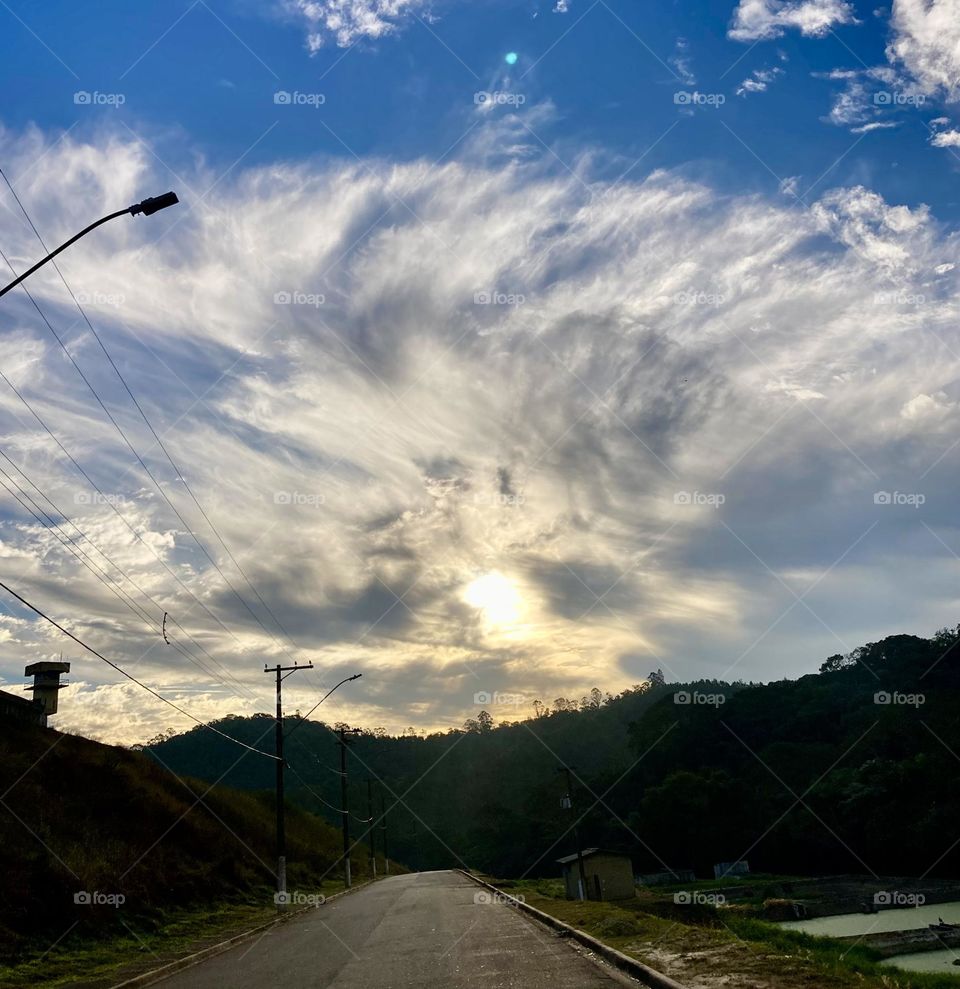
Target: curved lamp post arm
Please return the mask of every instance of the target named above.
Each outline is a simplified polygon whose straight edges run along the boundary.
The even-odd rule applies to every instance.
[[[177,195],[171,191],[160,196],[148,198],[125,209],[114,212],[92,223],[47,255],[0,290],[0,296],[4,295],[68,247],[94,229],[111,220],[127,214],[134,215],[141,213],[146,216],[173,205],[179,202]]]

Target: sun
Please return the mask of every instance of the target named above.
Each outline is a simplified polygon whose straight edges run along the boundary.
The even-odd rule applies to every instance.
[[[517,622],[520,614],[521,598],[513,582],[498,572],[491,572],[475,579],[465,588],[464,597],[466,603],[481,611],[486,621],[491,625],[500,627],[511,626]]]

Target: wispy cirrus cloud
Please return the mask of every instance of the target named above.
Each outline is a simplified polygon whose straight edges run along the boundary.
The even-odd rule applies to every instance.
[[[771,40],[780,37],[789,30],[798,30],[802,35],[816,37],[823,36],[836,26],[856,22],[853,7],[845,0],[741,0],[734,12],[728,36],[739,41]]]
[[[742,81],[736,91],[736,95],[744,97],[751,94],[765,92],[776,79],[784,74],[784,70],[778,66],[770,68],[754,70],[750,75]]]
[[[430,5],[429,0],[285,0],[286,11],[306,23],[308,48],[312,54],[331,42],[340,47],[346,47],[365,39],[375,40],[394,33],[412,18],[426,13]]]
[[[616,185],[526,154],[506,166],[486,163],[481,140],[460,158],[432,169],[425,163],[278,161],[262,168],[238,168],[199,205],[183,187],[184,205],[152,226],[115,224],[63,257],[63,267],[212,520],[293,643],[285,647],[333,680],[363,669],[362,690],[337,693],[332,717],[370,725],[442,727],[461,722],[478,690],[506,690],[542,699],[628,685],[660,665],[674,678],[720,675],[790,604],[765,565],[802,590],[858,543],[808,602],[826,623],[796,613],[736,670],[757,680],[808,670],[826,655],[900,628],[934,628],[952,608],[952,560],[924,527],[952,526],[958,405],[949,356],[957,324],[958,244],[924,209],[892,204],[865,187],[832,190],[806,211],[791,198],[731,197],[666,170]],[[97,386],[104,389],[167,493],[270,632],[253,621],[119,439],[31,307],[15,294],[7,307],[3,369],[115,503],[101,503],[7,386],[0,384],[0,445],[136,583],[184,626],[218,663],[199,670],[131,614],[48,530],[8,498],[0,522],[0,564],[13,583],[91,642],[202,716],[267,709],[262,662],[283,657],[285,641],[192,505],[177,476],[144,436],[53,273],[34,279],[36,298]],[[94,145],[41,132],[4,135],[1,152],[42,232],[74,229],[82,217],[157,185],[159,164],[136,143],[119,137]],[[73,653],[80,690],[62,695],[59,725],[124,741],[140,740],[173,723],[151,698],[117,687],[109,670]],[[0,674],[16,683],[25,661],[59,653],[57,634],[11,607]],[[516,593],[515,618],[475,606],[471,582],[498,573]],[[11,209],[0,214],[2,241],[17,266],[37,253],[32,233]],[[924,512],[876,507],[875,491],[924,491]],[[290,683],[290,708],[316,700],[319,680]],[[197,168],[181,172],[191,188],[211,184]],[[138,601],[141,592],[100,561]],[[897,574],[923,574],[905,588]]]

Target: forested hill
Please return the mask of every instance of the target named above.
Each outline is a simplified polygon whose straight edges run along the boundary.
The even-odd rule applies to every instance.
[[[603,845],[630,851],[639,872],[691,866],[707,874],[712,863],[746,856],[755,870],[799,873],[851,872],[951,874],[959,867],[960,799],[955,783],[960,766],[960,626],[927,639],[901,634],[828,659],[816,675],[764,685],[715,683],[667,684],[658,676],[613,698],[596,691],[579,703],[561,700],[525,721],[496,724],[486,712],[457,730],[424,736],[361,732],[350,745],[351,809],[366,812],[366,777],[383,779],[391,856],[417,869],[464,863],[504,876],[556,875],[555,858],[573,850],[570,813],[559,806],[565,787],[558,766],[571,764],[579,781],[574,798],[584,845]],[[289,797],[335,820],[341,802],[335,727],[308,721],[289,734]],[[173,770],[246,788],[270,789],[271,765],[253,755],[236,760],[234,747],[201,728],[146,747]],[[221,720],[219,728],[250,744],[272,746],[272,718],[261,716]]]

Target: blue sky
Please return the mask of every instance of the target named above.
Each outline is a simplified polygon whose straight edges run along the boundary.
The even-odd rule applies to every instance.
[[[323,46],[310,56],[305,50],[304,25],[278,4],[199,3],[130,5],[99,3],[93,12],[68,4],[11,3],[2,78],[7,90],[27,97],[8,101],[4,120],[8,126],[84,127],[119,121],[155,136],[171,166],[202,153],[212,165],[261,164],[282,156],[347,154],[436,159],[456,143],[474,120],[474,94],[481,89],[517,92],[531,105],[549,101],[557,112],[535,132],[567,164],[588,146],[649,168],[682,166],[733,191],[774,191],[779,179],[800,175],[804,189],[858,181],[909,205],[926,201],[946,220],[957,218],[956,158],[929,146],[930,122],[944,114],[942,101],[876,108],[876,121],[897,126],[861,135],[825,120],[846,83],[821,77],[836,70],[859,71],[888,64],[884,51],[891,37],[889,12],[873,5],[855,5],[857,23],[837,23],[821,38],[786,27],[778,37],[738,40],[728,36],[733,14],[732,2],[649,4],[580,1],[560,15],[547,3],[413,4],[414,14],[393,19],[397,30],[374,39],[360,35],[346,48],[325,32]],[[304,104],[301,112],[279,112],[272,95],[279,90],[324,95],[323,109]],[[676,91],[722,94],[726,103],[687,115],[673,101]],[[123,95],[124,105],[79,112],[72,95],[78,90]],[[745,78],[776,70],[765,92],[736,96]],[[512,69],[503,60],[509,51],[519,56]]]
[[[305,709],[324,683],[363,668],[363,690],[338,700],[338,717],[391,727],[448,727],[475,713],[474,694],[525,698],[494,717],[597,686],[616,691],[662,666],[670,679],[712,675],[764,680],[811,671],[828,655],[896,631],[927,632],[958,620],[955,590],[960,534],[952,516],[960,412],[956,328],[960,67],[958,0],[898,0],[890,8],[835,0],[726,0],[722,2],[305,0],[75,5],[11,1],[2,7],[0,164],[44,239],[54,244],[105,211],[173,187],[183,200],[175,211],[113,224],[64,255],[62,268],[30,279],[34,298],[148,467],[138,463],[25,294],[6,295],[2,371],[102,490],[104,503],[9,386],[0,395],[3,462],[97,562],[112,591],[7,490],[0,533],[1,569],[40,604],[202,716],[267,709],[262,658],[312,658],[319,672],[292,695]],[[68,727],[132,742],[168,725],[168,714],[77,655],[79,677],[61,716]],[[63,645],[14,606],[0,618],[1,675],[17,684],[22,665]],[[7,186],[0,187],[0,246],[19,272],[41,249]],[[170,452],[164,457],[81,316],[89,317]],[[164,611],[183,620],[176,655],[154,627]]]

